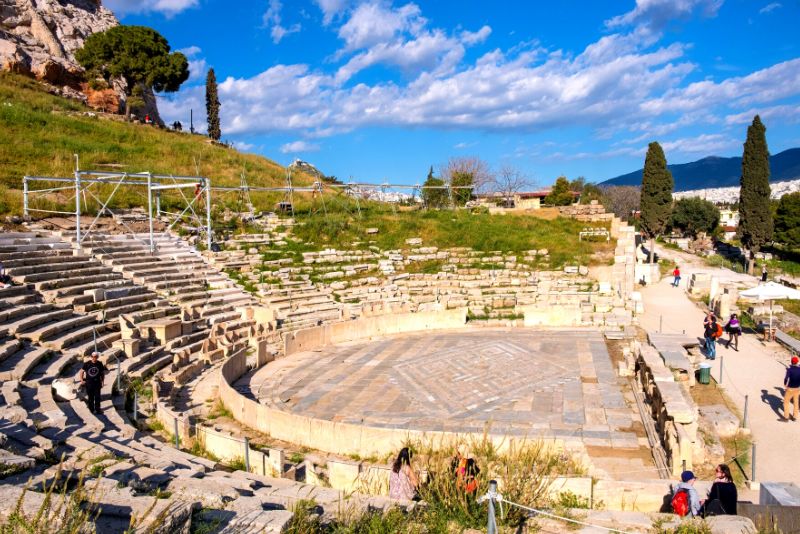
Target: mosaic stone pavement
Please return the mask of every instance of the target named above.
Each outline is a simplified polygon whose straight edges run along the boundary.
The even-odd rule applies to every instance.
[[[299,354],[277,361],[260,370],[250,381],[251,392],[262,402],[277,408],[322,419],[375,426],[460,432],[483,431],[488,422],[493,433],[535,436],[554,436],[579,439],[588,445],[638,448],[638,440],[630,428],[635,415],[623,399],[602,335],[594,332],[479,329],[404,335],[367,342],[350,343]]]

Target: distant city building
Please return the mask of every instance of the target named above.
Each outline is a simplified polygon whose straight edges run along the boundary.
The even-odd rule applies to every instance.
[[[735,230],[739,223],[739,214],[738,210],[728,209],[720,209],[720,226],[727,227],[731,227]]]
[[[678,199],[690,197],[700,197],[715,203],[716,204],[732,204],[739,201],[739,186],[730,187],[701,189],[677,192],[673,194],[673,198]],[[800,191],[800,179],[794,180],[770,183],[772,199],[779,199],[783,196],[790,193]]]

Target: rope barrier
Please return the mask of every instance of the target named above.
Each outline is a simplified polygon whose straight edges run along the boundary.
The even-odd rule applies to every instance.
[[[632,532],[590,523],[576,519],[562,516],[534,508],[522,505],[506,499],[501,494],[496,491],[497,486],[495,481],[491,481],[487,493],[478,499],[478,503],[488,502],[489,509],[488,528],[489,534],[496,534],[497,530],[494,514],[494,503],[497,502],[501,509],[501,518],[503,515],[503,510],[502,506],[504,502],[509,505],[528,511],[535,515],[540,515],[567,522],[587,527],[595,528],[609,532],[620,534],[636,534]]]

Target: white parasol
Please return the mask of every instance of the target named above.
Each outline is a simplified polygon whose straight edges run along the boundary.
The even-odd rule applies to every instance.
[[[770,322],[769,320],[770,334],[772,331],[773,301],[783,299],[800,300],[800,291],[775,282],[769,282],[741,292],[738,294],[742,297],[770,302]]]

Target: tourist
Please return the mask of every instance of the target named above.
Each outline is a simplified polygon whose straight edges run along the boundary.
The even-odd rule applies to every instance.
[[[417,489],[419,485],[419,480],[411,465],[411,459],[413,455],[408,447],[403,447],[400,451],[392,466],[392,471],[389,478],[389,497],[394,499],[411,500],[415,498]]]
[[[702,507],[702,516],[727,515],[737,515],[737,508],[738,492],[729,467],[725,464],[719,464],[716,468],[715,473],[716,477],[708,493],[708,496]]]
[[[675,487],[674,494],[675,495],[684,490],[688,499],[688,507],[685,514],[681,514],[681,512],[677,510],[673,510],[680,515],[684,515],[694,517],[699,516],[701,511],[701,507],[703,503],[700,499],[697,491],[694,487],[694,485],[696,478],[693,472],[688,470],[681,473],[681,482]],[[676,497],[673,497],[673,504],[676,500]]]
[[[761,282],[763,283],[767,283],[768,273],[766,264],[763,264],[762,267],[761,278]]]
[[[725,329],[729,335],[729,339],[727,343],[727,348],[730,348],[733,341],[734,345],[734,350],[738,351],[738,340],[742,333],[742,328],[737,314],[733,313],[730,317],[728,322],[725,326]]]
[[[672,274],[674,278],[673,281],[672,286],[675,287],[679,287],[680,282],[681,278],[681,274],[678,265],[676,265],[674,270]]]
[[[80,372],[80,378],[81,384],[85,386],[87,392],[89,408],[92,413],[101,413],[101,390],[107,370],[103,363],[98,360],[99,356],[99,352],[92,352],[90,361],[85,362]]]
[[[704,333],[706,356],[708,360],[714,360],[716,356],[716,352],[715,341],[720,335],[721,330],[713,313],[710,313],[704,322]]]
[[[10,276],[6,273],[5,269],[0,262],[0,288],[11,287],[12,283]]]
[[[455,473],[456,479],[456,484],[459,489],[463,489],[465,493],[474,495],[477,491],[478,482],[476,477],[481,472],[476,461],[471,457],[461,456],[459,452],[451,463]]]
[[[789,419],[796,422],[798,414],[800,401],[800,366],[797,365],[800,360],[796,355],[791,358],[791,365],[787,368],[784,380],[785,389],[783,407],[783,415],[780,421],[785,422]],[[789,408],[790,404],[793,406],[792,415],[789,415]]]

